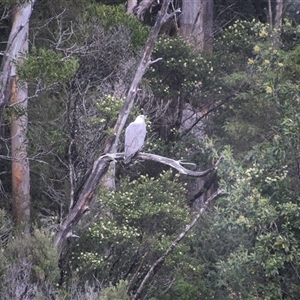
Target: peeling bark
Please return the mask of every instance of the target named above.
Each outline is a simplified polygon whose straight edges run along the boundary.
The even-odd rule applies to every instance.
[[[10,105],[13,106],[11,117],[11,142],[12,164],[12,207],[13,217],[16,225],[27,224],[30,218],[30,176],[29,161],[27,155],[27,140],[26,136],[28,119],[27,121],[27,86],[25,83],[22,87],[18,82],[17,78],[15,76],[12,83],[11,90]]]
[[[22,5],[16,5],[13,10],[12,21],[12,26],[7,45],[2,61],[0,72],[0,119],[4,109],[10,98],[11,87],[14,76],[16,76],[16,67],[14,61],[18,60],[20,53],[27,51],[28,46],[26,45],[28,36],[28,32],[29,20],[32,12],[33,6],[36,0],[32,0],[27,2]]]
[[[20,56],[28,51],[28,44],[29,22],[35,0],[33,0],[23,4],[15,5],[12,11],[12,26],[1,66],[0,79],[0,119],[6,105],[9,103],[11,110],[11,142],[12,164],[12,206],[14,219],[17,225],[24,223],[28,223],[30,216],[30,182],[29,163],[27,155],[27,140],[26,136],[27,130],[27,101],[28,97],[27,84],[19,81],[16,72],[17,68],[16,63]]]
[[[182,13],[180,17],[180,28],[179,32],[181,36],[185,38],[187,41],[198,49],[210,52],[212,51],[212,41],[213,19],[213,0],[192,0],[188,1],[182,1]]]

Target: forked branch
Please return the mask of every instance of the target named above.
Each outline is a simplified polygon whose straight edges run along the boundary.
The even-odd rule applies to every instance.
[[[94,163],[93,168],[83,188],[75,205],[69,213],[67,217],[63,223],[56,237],[55,241],[55,245],[61,248],[64,244],[70,233],[74,228],[81,218],[84,213],[89,209],[90,203],[95,193],[97,187],[101,178],[105,175],[111,162],[115,160],[124,158],[124,153],[110,153],[99,157]],[[185,168],[180,164],[181,162],[169,158],[147,153],[138,153],[135,157],[145,160],[149,160],[154,161],[171,166],[173,168],[179,171],[180,174],[197,177],[202,177],[217,169],[219,165],[223,158],[223,155],[217,160],[216,164],[209,168],[203,171],[195,171],[189,170]]]
[[[138,90],[138,86],[147,69],[151,63],[151,56],[155,42],[162,26],[173,14],[177,13],[175,10],[172,15],[167,13],[171,0],[165,0],[162,5],[161,10],[159,11],[157,19],[146,44],[144,52],[133,79],[117,121],[114,127],[114,135],[106,141],[105,153],[110,153],[111,155],[102,156],[95,161],[93,165],[93,170],[87,179],[79,196],[75,201],[76,203],[69,213],[65,220],[61,226],[55,240],[55,245],[62,248],[69,234],[78,222],[84,213],[88,208],[91,200],[95,193],[96,188],[104,175],[105,175],[110,164],[113,159],[113,155],[117,152],[117,148],[121,134],[134,103],[135,98]]]

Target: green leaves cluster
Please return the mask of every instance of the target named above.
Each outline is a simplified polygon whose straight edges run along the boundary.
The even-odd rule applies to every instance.
[[[117,5],[113,6],[98,4],[94,4],[87,7],[86,13],[86,20],[88,21],[92,18],[97,18],[102,26],[106,29],[109,30],[115,29],[123,26],[130,31],[132,41],[132,45],[136,48],[138,48],[144,45],[148,37],[149,32],[149,28],[145,26],[135,17],[126,13],[125,6],[123,5]]]
[[[288,195],[277,197],[276,184],[285,180],[286,174],[281,175],[271,175],[266,165],[255,165],[251,168],[247,169],[236,168],[232,173],[228,183],[222,187],[227,187],[228,195],[225,202],[218,209],[218,213],[226,216],[222,223],[217,225],[224,229],[239,233],[241,231],[246,233],[250,242],[244,240],[227,258],[220,262],[218,267],[221,275],[221,283],[241,295],[244,300],[253,297],[261,297],[265,299],[280,299],[284,293],[291,299],[299,296],[297,285],[298,280],[296,271],[299,267],[300,258],[299,251],[299,221],[300,207],[294,199],[289,199]]]
[[[299,297],[298,285],[299,253],[299,242],[298,217],[300,212],[298,187],[299,181],[297,174],[297,154],[299,142],[299,107],[296,103],[299,97],[298,82],[286,68],[288,61],[293,52],[286,52],[276,49],[267,42],[255,45],[253,49],[254,58],[249,58],[247,70],[240,77],[235,74],[233,78],[244,81],[244,89],[239,93],[232,105],[232,109],[235,115],[227,120],[225,128],[231,139],[236,141],[235,150],[243,160],[236,164],[228,152],[229,160],[221,166],[220,171],[223,176],[222,187],[227,190],[226,204],[221,202],[218,212],[225,217],[222,226],[228,230],[246,233],[252,245],[245,241],[225,259],[220,263],[219,268],[223,279],[222,284],[233,290],[244,299],[256,297],[267,299],[280,299],[285,295],[289,300]]]
[[[172,38],[163,36],[158,39],[153,52],[153,59],[162,58],[162,60],[154,64],[150,67],[146,77],[149,81],[156,97],[163,99],[167,99],[181,97],[182,101],[188,101],[192,102],[200,91],[201,90],[208,85],[209,79],[211,79],[214,69],[211,61],[203,56],[198,52],[182,38]]]
[[[7,233],[3,240],[6,241],[5,245],[1,245],[0,264],[0,270],[1,280],[0,282],[1,290],[0,294],[2,299],[14,298],[17,295],[21,293],[31,297],[37,296],[38,294],[43,295],[47,294],[59,277],[59,269],[57,263],[59,256],[58,252],[53,246],[52,239],[49,233],[42,229],[34,229],[31,234],[23,233],[17,233],[13,234],[12,232]],[[1,215],[1,221],[2,229],[6,228],[7,231],[9,228],[3,218],[6,218]]]
[[[48,84],[64,82],[71,79],[73,77],[79,66],[79,63],[76,57],[65,58],[62,53],[53,51],[53,50],[41,48],[34,48],[27,57],[23,57],[20,62],[18,68],[18,74],[22,80],[29,82],[33,82],[41,80],[46,85]]]
[[[127,290],[128,282],[123,280],[120,280],[116,286],[111,286],[107,288],[102,292],[100,297],[99,300],[107,300],[114,299],[125,300],[129,300],[128,293],[127,295]]]
[[[93,273],[100,280],[115,282],[121,279],[131,279],[135,282],[166,249],[189,219],[189,211],[184,200],[186,191],[175,176],[172,181],[170,172],[165,172],[155,179],[142,175],[136,180],[130,181],[126,179],[121,182],[118,191],[109,193],[100,191],[99,200],[103,206],[102,213],[88,229],[73,250],[71,264],[83,277]],[[179,246],[175,253],[177,261],[184,253],[183,246]],[[166,266],[174,265],[174,260],[170,259]],[[135,260],[141,261],[139,266],[135,264]],[[134,273],[139,269],[138,275]]]
[[[104,98],[98,101],[95,101],[95,105],[97,109],[98,109],[101,116],[102,117],[95,117],[92,119],[93,123],[98,123],[109,122],[113,123],[117,120],[119,113],[124,101],[124,99],[119,99],[110,95],[106,95]]]

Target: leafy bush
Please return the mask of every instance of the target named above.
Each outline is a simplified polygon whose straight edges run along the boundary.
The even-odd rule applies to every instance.
[[[72,250],[71,261],[70,261],[72,269],[83,278],[89,278],[92,273],[99,280],[109,283],[115,284],[121,279],[131,279],[131,289],[134,289],[135,282],[138,282],[154,260],[162,254],[176,235],[189,220],[189,210],[185,203],[185,188],[178,182],[177,177],[170,181],[170,173],[166,172],[155,179],[143,175],[131,182],[127,179],[123,180],[118,191],[109,193],[102,191],[99,196],[102,206],[102,212],[83,234]],[[182,256],[186,249],[184,245],[179,245],[167,264],[168,269],[175,264]]]
[[[102,291],[99,300],[116,300],[114,299],[123,300],[129,300],[128,293],[127,295],[127,290],[128,282],[123,280],[120,280],[116,286],[111,286],[107,288]]]
[[[180,97],[182,101],[188,101],[191,103],[199,97],[200,89],[202,93],[204,88],[208,86],[214,70],[210,60],[209,60],[203,56],[184,40],[180,37],[174,38],[163,36],[158,39],[153,52],[153,59],[162,58],[162,60],[152,65],[146,75],[152,88],[154,94],[157,98],[166,100]]]
[[[131,15],[127,14],[124,5],[120,5],[112,6],[100,4],[95,5],[91,5],[87,8],[86,17],[87,21],[91,18],[97,18],[103,27],[110,30],[119,27],[123,26],[126,28],[128,28],[131,34],[132,44],[136,49],[144,45],[148,37],[149,31],[148,27],[142,25],[137,18]]]
[[[21,295],[28,297],[26,299],[33,297],[40,293],[49,296],[54,290],[59,277],[58,259],[59,257],[57,250],[53,246],[52,239],[48,233],[42,230],[35,229],[33,233],[31,234],[20,233],[12,237],[6,246],[3,250],[2,255],[5,260],[4,271],[1,280],[1,299],[20,299]]]
[[[22,80],[31,82],[38,79],[43,81],[44,84],[58,83],[70,80],[77,70],[79,65],[78,60],[74,57],[67,59],[63,58],[63,54],[52,50],[40,48],[36,49],[34,48],[27,57],[23,57],[20,61],[18,69],[18,74]]]

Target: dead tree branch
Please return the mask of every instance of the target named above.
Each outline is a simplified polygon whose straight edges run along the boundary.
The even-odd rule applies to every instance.
[[[90,203],[101,178],[105,175],[109,166],[111,162],[117,159],[124,159],[124,153],[115,153],[113,154],[106,154],[98,158],[94,163],[93,168],[85,184],[77,202],[76,203],[61,226],[55,240],[55,245],[61,247],[63,246],[66,240],[72,231],[83,215],[89,208]],[[145,160],[149,160],[158,162],[164,164],[168,165],[177,170],[182,174],[195,177],[200,177],[204,176],[213,171],[217,169],[219,165],[223,158],[223,155],[217,160],[216,164],[209,168],[203,171],[193,171],[186,169],[181,165],[179,161],[157,155],[146,153],[138,153],[135,157]]]
[[[118,119],[114,127],[115,136],[114,135],[106,141],[105,153],[116,153],[122,131],[133,106],[140,82],[146,70],[151,63],[151,55],[156,40],[162,26],[176,11],[171,14],[167,13],[168,8],[171,0],[165,0],[159,13],[155,24],[148,39],[143,55],[136,72],[119,115]],[[74,206],[67,216],[58,233],[54,242],[56,246],[62,248],[69,234],[80,219],[89,206],[90,202],[101,179],[105,175],[110,164],[113,159],[113,156],[103,156],[99,158],[94,162],[92,171],[83,186],[83,188]]]
[[[180,160],[175,160],[165,157],[153,154],[140,152],[134,157],[144,160],[149,160],[161,163],[169,166],[177,170],[181,174],[190,176],[195,177],[202,177],[217,169],[220,163],[223,159],[225,157],[221,156],[217,161],[216,164],[209,168],[203,171],[193,171],[185,168],[180,164],[185,164]],[[120,155],[125,155],[122,153],[120,153]],[[119,154],[117,154],[117,157],[119,158]]]
[[[75,205],[69,213],[67,217],[61,226],[59,231],[54,242],[55,246],[62,247],[64,244],[68,236],[72,230],[79,221],[85,212],[89,209],[89,205],[101,178],[105,175],[110,163],[114,159],[108,155],[106,155],[98,158],[94,163],[92,171],[87,180],[80,195],[78,200]]]
[[[221,195],[225,194],[225,192],[221,190],[219,190],[211,196],[205,203],[193,220],[185,228],[178,236],[169,246],[163,255],[158,259],[155,262],[151,267],[145,276],[134,296],[133,295],[132,300],[137,300],[140,295],[145,285],[152,275],[154,275],[157,269],[164,261],[167,255],[171,253],[172,251],[187,234],[195,225],[204,213],[212,201]]]
[[[106,152],[112,153],[116,153],[119,140],[121,134],[134,103],[135,98],[138,90],[138,86],[147,69],[151,63],[151,56],[155,42],[162,26],[176,11],[169,15],[167,12],[171,0],[166,0],[168,1],[164,1],[155,24],[151,32],[149,37],[142,57],[136,72],[124,103],[114,128],[114,132],[116,133],[111,142],[107,143],[108,147],[107,146]]]

